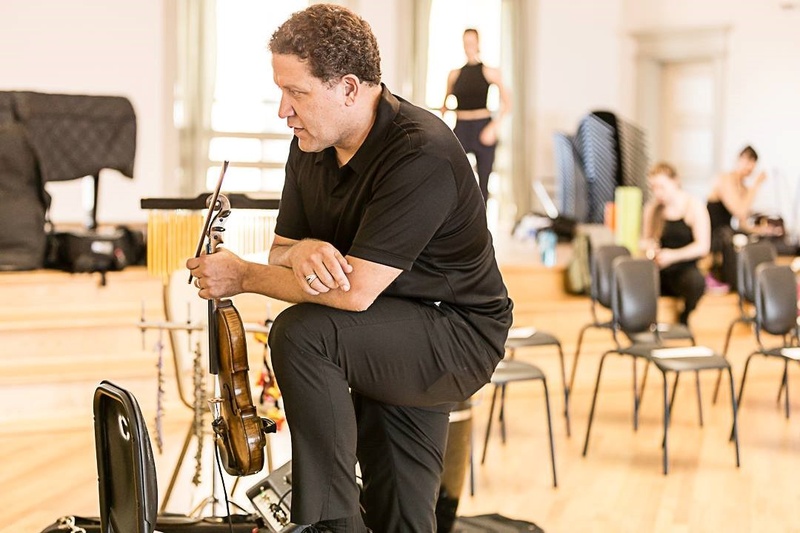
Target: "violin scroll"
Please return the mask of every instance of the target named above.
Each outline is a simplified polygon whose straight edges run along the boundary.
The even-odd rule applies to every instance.
[[[218,194],[213,211],[216,212],[209,225],[208,232],[208,253],[214,253],[219,245],[223,244],[224,238],[225,224],[231,213],[230,202],[224,194]],[[209,204],[213,200],[213,196],[208,199]]]

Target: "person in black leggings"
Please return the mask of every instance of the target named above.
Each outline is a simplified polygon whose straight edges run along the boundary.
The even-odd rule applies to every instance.
[[[448,110],[447,99],[451,94],[456,97],[457,105],[455,109],[457,120],[453,130],[467,154],[472,152],[475,156],[479,184],[485,203],[488,199],[488,181],[493,168],[499,123],[510,110],[510,97],[501,79],[501,72],[496,68],[488,67],[481,62],[479,55],[479,39],[478,30],[470,28],[464,31],[463,40],[467,63],[459,69],[452,70],[448,76],[445,100],[441,108],[442,115]],[[496,117],[492,118],[492,113],[487,107],[487,98],[489,89],[492,84],[496,85],[500,98],[500,106]]]
[[[643,219],[642,246],[647,256],[656,262],[660,269],[661,295],[674,296],[683,300],[683,308],[679,315],[679,322],[687,325],[690,314],[694,310],[705,291],[705,280],[697,265],[697,260],[710,252],[710,224],[707,210],[702,203],[681,189],[676,171],[670,164],[661,162],[653,166],[648,174],[648,182],[652,193],[651,200],[645,205]]]

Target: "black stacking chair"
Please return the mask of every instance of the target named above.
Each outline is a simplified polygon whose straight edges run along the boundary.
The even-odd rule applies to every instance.
[[[748,243],[736,254],[737,262],[736,266],[737,274],[737,288],[739,316],[730,323],[727,331],[722,353],[722,357],[727,357],[730,341],[734,327],[738,324],[745,324],[750,325],[754,324],[755,319],[752,309],[755,297],[755,275],[757,267],[763,263],[774,263],[777,255],[774,245],[767,241]],[[722,375],[720,371],[715,387],[712,403],[716,403]]]
[[[569,409],[570,389],[566,381],[565,361],[562,346],[560,340],[553,335],[549,333],[531,328],[531,332],[525,332],[526,328],[512,328],[505,346],[507,354],[505,359],[514,359],[516,350],[522,348],[555,346],[557,350],[559,357],[564,400],[564,412],[567,436],[571,436],[571,427]],[[503,415],[505,392],[504,387],[501,394],[500,415],[500,422],[503,423]],[[524,335],[516,336],[514,331],[526,333]]]
[[[601,321],[598,315],[598,308],[611,309],[611,300],[612,270],[614,261],[619,257],[630,257],[630,252],[626,247],[617,245],[606,245],[595,248],[592,253],[590,302],[592,317],[592,322],[583,326],[579,332],[568,389],[573,390],[578,360],[585,332],[591,328],[613,330],[613,320]],[[691,344],[695,343],[694,336],[689,328],[681,324],[659,324],[658,333],[662,341],[687,341]],[[646,331],[639,334],[638,341],[643,342],[654,342],[653,332]]]
[[[755,314],[753,319],[758,348],[747,357],[740,385],[737,402],[741,402],[746,378],[751,360],[756,355],[781,358],[784,363],[782,386],[785,391],[785,417],[789,419],[788,365],[790,361],[800,361],[800,349],[797,345],[798,328],[797,281],[794,273],[789,266],[784,266],[767,263],[763,263],[756,268],[754,300]],[[780,343],[772,347],[766,347],[761,336],[764,332],[782,339]]]
[[[492,398],[484,442],[481,464],[485,462],[494,411],[498,394],[504,395],[506,386],[512,382],[531,381],[541,381],[544,389],[545,404],[547,418],[553,482],[553,486],[557,487],[555,455],[549,395],[546,378],[540,368],[532,364],[506,358],[499,363],[491,379],[493,386]],[[506,437],[503,411],[504,407],[501,403],[501,414],[500,418],[502,443],[505,443]]]
[[[600,360],[582,455],[587,455],[590,434],[596,405],[603,365],[608,355],[615,354],[631,357],[634,361],[634,425],[636,429],[640,399],[636,383],[636,362],[640,359],[653,364],[661,372],[663,380],[663,423],[664,427],[663,448],[663,473],[668,474],[668,429],[680,373],[684,371],[695,371],[723,369],[729,373],[733,419],[732,437],[735,442],[736,463],[739,467],[739,451],[736,400],[733,396],[734,386],[731,368],[727,360],[704,347],[692,346],[676,348],[666,348],[658,342],[657,311],[659,288],[658,268],[651,260],[620,257],[614,260],[611,291],[612,301],[612,320],[614,337],[617,347],[604,353]],[[639,342],[635,340],[641,332],[650,332],[655,338],[655,342]],[[670,371],[676,374],[671,399],[668,399],[668,384],[667,375]],[[618,339],[621,333],[630,343],[623,348]]]

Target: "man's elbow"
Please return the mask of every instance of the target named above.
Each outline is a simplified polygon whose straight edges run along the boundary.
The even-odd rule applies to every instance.
[[[352,290],[347,293],[347,297],[343,300],[343,308],[348,311],[361,312],[368,310],[374,302],[378,295],[367,291],[356,291]]]

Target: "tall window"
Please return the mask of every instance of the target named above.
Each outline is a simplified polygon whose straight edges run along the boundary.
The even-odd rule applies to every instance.
[[[503,38],[504,0],[429,0],[427,47],[424,57],[427,66],[425,74],[425,103],[429,108],[437,110],[442,106],[449,72],[464,65],[466,60],[463,44],[463,33],[466,28],[476,29],[479,34],[480,59],[485,65],[501,69],[504,85],[514,93],[511,69],[504,66],[504,58],[500,51],[505,44]],[[511,121],[507,119],[502,124],[494,166],[489,182],[490,197],[487,206],[490,225],[500,216],[499,211],[504,194],[503,190],[510,188],[512,160],[511,141]],[[493,112],[499,109],[499,93],[493,84],[488,95],[487,107]],[[451,128],[456,124],[455,112],[449,110],[443,117]],[[452,110],[455,105],[452,95],[446,104]],[[470,160],[474,163],[474,157],[470,153]]]
[[[278,117],[280,93],[274,84],[267,44],[272,34],[292,13],[307,7],[309,0],[285,0],[278,2],[260,0],[212,1],[184,0],[181,11],[181,25],[185,34],[181,40],[186,65],[181,79],[176,116],[182,135],[182,167],[193,175],[183,180],[201,189],[212,189],[217,181],[222,161],[231,160],[232,164],[226,175],[225,189],[243,192],[260,191],[278,194],[283,187],[284,167],[292,134],[285,121]]]
[[[478,30],[480,37],[480,59],[486,64],[493,67],[501,67],[501,0],[432,0],[429,19],[429,33],[427,57],[426,90],[426,105],[435,110],[441,106],[446,88],[447,75],[452,69],[462,67],[465,62],[462,36],[465,29],[473,28]],[[490,109],[497,110],[499,99],[493,86],[488,103]]]

